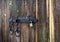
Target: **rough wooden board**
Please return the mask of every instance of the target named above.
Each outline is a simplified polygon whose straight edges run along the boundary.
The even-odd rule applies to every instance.
[[[35,13],[34,15],[33,10],[35,9],[36,8],[32,6],[35,6],[31,4],[33,3],[32,0],[28,1],[31,2],[27,4],[29,4],[29,10],[30,8],[29,13],[31,16],[35,16]],[[32,28],[28,27],[31,28],[29,30],[30,36],[29,40],[30,38],[30,42],[34,42],[34,27]],[[34,9],[33,9],[33,8],[34,8]]]
[[[2,35],[1,32],[2,34],[1,29],[1,25],[2,19],[1,12],[1,8],[0,11],[0,42],[2,42],[2,38],[1,35]]]
[[[3,34],[2,32],[3,36],[3,42],[8,42],[8,31],[9,26],[8,22],[9,24],[8,18],[9,20],[9,10],[8,1],[6,0],[7,1],[2,0],[1,4],[2,14],[2,28]]]
[[[27,29],[29,29],[27,24],[25,23],[26,24],[22,23],[21,26],[21,33],[22,39],[21,37],[21,42],[23,41],[24,42],[29,42],[29,30]]]
[[[60,33],[59,30],[60,32],[60,0],[53,0],[54,4],[53,2],[54,8],[53,6],[54,10],[54,13],[53,11],[54,15],[54,20],[55,18],[54,22],[55,32],[55,42],[60,42],[60,35],[59,37]]]
[[[6,6],[5,8],[6,4],[3,0],[2,2],[2,13],[3,17],[2,15],[3,23],[3,34],[4,40],[3,38],[4,42],[6,42],[6,29],[7,31],[6,24],[6,18],[5,13],[6,15],[6,8],[5,10]]]
[[[8,2],[8,0],[6,4],[6,1],[3,0],[2,3],[2,17],[3,21],[2,25],[3,23],[3,28],[2,28],[4,33],[3,34],[3,38],[4,36],[3,42],[8,42],[8,38],[11,38],[7,36],[9,36],[8,28],[9,30],[9,21],[8,20],[10,16],[9,5],[7,4]],[[31,39],[30,37],[30,42],[34,42],[34,28],[35,27],[31,28],[27,25],[29,24],[23,23],[21,25],[21,42],[29,42],[29,32],[31,36],[30,35]],[[35,16],[34,12],[33,14],[33,10],[34,6],[33,8],[32,4],[34,2],[30,3],[30,10],[29,11],[31,12],[31,16]],[[14,33],[12,40],[12,42],[16,42],[15,36],[16,37]],[[26,8],[23,12],[24,16],[23,14],[23,17],[26,16],[24,17],[28,16],[25,14],[26,12]],[[12,10],[14,12],[12,13],[14,17],[16,16],[16,12],[15,12]],[[27,13],[28,15],[29,13],[30,12]],[[23,5],[23,7],[24,7],[24,6]],[[29,28],[30,28],[30,29],[29,30]],[[23,41],[23,39],[24,39],[24,40]]]

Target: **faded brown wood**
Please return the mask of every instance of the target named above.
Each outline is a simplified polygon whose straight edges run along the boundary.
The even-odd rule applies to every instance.
[[[21,30],[21,39],[22,37],[21,42],[29,42],[29,34],[28,25],[26,23],[24,24],[25,23],[21,24],[22,29]]]
[[[38,23],[36,23],[36,28],[35,32],[36,36],[35,34],[36,38],[36,41],[34,42],[38,42]],[[38,0],[36,0],[36,19],[40,19],[38,17]]]
[[[2,30],[3,28],[3,42],[8,42],[8,30],[9,24],[8,26],[9,21],[8,23],[9,15],[9,7],[7,3],[7,0],[6,1],[2,0],[1,6],[2,4],[1,9],[2,9],[2,13],[3,25]]]
[[[7,20],[6,15],[6,4],[3,0],[2,3],[2,9],[3,21],[3,34],[4,40],[3,38],[4,42],[7,42],[7,36],[6,38],[7,32],[6,34],[7,28],[6,24],[7,26],[6,22],[6,18]]]
[[[21,26],[21,42],[29,42],[29,29],[28,24],[24,23],[22,23]],[[26,18],[27,14],[29,14],[28,6],[26,1],[23,1],[22,4],[22,12],[24,18],[25,16]]]
[[[1,14],[1,9],[0,9],[0,41],[2,42],[2,34],[1,34],[2,33],[2,28],[1,27],[2,24],[1,24],[2,23],[2,14]],[[1,7],[0,7],[1,8]]]
[[[36,8],[35,4],[36,6],[36,1],[30,0],[30,15],[34,17],[35,17],[36,13],[33,12],[36,12]],[[30,36],[30,42],[35,42],[34,39],[35,38],[34,35],[35,37],[34,33],[35,29],[34,31],[35,28],[33,24],[32,23],[33,26],[29,28]]]
[[[47,21],[48,21],[47,16],[47,15],[46,11],[47,13],[46,8],[46,0],[39,0],[38,3],[38,17],[39,19],[37,27],[38,29],[38,42],[48,42],[48,40],[46,39],[50,39],[46,37],[49,37],[49,35],[46,35],[49,33],[48,29],[49,27]],[[48,27],[47,28],[47,26],[48,26]]]
[[[54,0],[56,1],[53,0],[53,2],[54,8],[53,6],[54,10],[54,19],[56,20],[54,20],[55,32],[55,42],[60,42],[60,35],[59,37],[60,33],[60,0]]]
[[[3,42],[16,42],[17,40],[16,39],[15,31],[14,31],[14,34],[12,35],[12,38],[10,37],[11,35],[9,34],[9,21],[8,20],[10,16],[13,16],[14,18],[17,17],[17,15],[18,15],[17,10],[19,10],[19,12],[21,11],[21,13],[19,13],[19,16],[24,17],[31,15],[31,16],[36,18],[36,0],[29,0],[28,2],[27,0],[20,0],[20,1],[16,1],[16,0],[11,1],[13,2],[13,7],[11,7],[9,4],[11,3],[9,3],[9,0],[6,0],[6,1],[5,0],[2,0],[2,3],[1,3],[1,10],[2,10],[2,21],[0,17],[0,23],[1,23],[1,21],[4,22],[2,23],[2,27],[1,27],[1,24],[0,25],[1,28],[2,28],[3,33],[2,34],[4,35],[2,37],[3,37]],[[39,28],[34,26],[36,26],[34,23],[33,27],[31,27],[29,26],[29,23],[21,23],[19,24],[19,29],[21,29],[21,33],[20,33],[21,36],[20,36],[20,40],[21,42],[37,42],[35,41],[37,36],[35,35],[36,34],[36,28]],[[19,6],[20,8],[17,9],[17,7],[16,6],[18,6],[17,4],[18,4],[18,2],[20,2],[21,1],[20,6]],[[16,27],[16,24],[14,24],[14,30],[15,30]],[[1,16],[0,16],[1,17]],[[1,30],[1,29],[0,29]],[[36,36],[36,37],[35,36]],[[10,41],[11,40],[11,41]]]

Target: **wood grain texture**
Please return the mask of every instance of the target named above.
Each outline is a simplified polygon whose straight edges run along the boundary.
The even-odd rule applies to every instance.
[[[12,17],[13,16],[14,18],[17,17],[19,15],[20,17],[26,17],[26,16],[29,16],[29,15],[35,18],[36,18],[36,0],[12,0],[12,2],[13,3],[12,6],[9,5],[10,3],[9,2],[10,2],[10,0],[3,0],[1,1],[1,6],[0,7],[1,7],[2,16],[0,15],[0,17],[2,17],[2,19],[0,18],[0,31],[2,31],[2,34],[1,35],[2,35],[2,42],[17,42],[16,35],[15,35],[15,28],[16,28],[16,24],[14,24],[14,32],[11,39],[11,35],[9,34],[9,21],[8,21],[9,20],[9,17]],[[31,27],[29,26],[29,23],[19,23],[19,29],[20,29],[20,37],[19,37],[20,38],[20,42],[35,42],[36,39],[35,39],[36,37],[35,36],[36,27],[35,27],[36,25],[34,24],[33,27]],[[17,12],[17,9],[19,12]],[[1,22],[2,22],[2,23]],[[38,28],[38,27],[37,27]],[[2,30],[1,30],[2,29]]]
[[[54,17],[55,21],[54,19],[55,31],[55,42],[60,42],[60,35],[59,37],[60,33],[59,30],[60,32],[59,28],[60,30],[60,25],[59,27],[60,23],[60,0],[56,0],[52,2],[55,2],[53,3],[54,7],[53,6],[54,10]]]

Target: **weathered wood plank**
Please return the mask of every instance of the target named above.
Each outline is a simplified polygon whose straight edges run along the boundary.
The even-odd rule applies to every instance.
[[[11,39],[10,35],[11,36],[9,33],[9,27],[10,29],[9,24],[9,20],[8,22],[9,18],[9,17],[13,16],[14,18],[18,16],[18,15],[22,17],[25,17],[31,15],[33,17],[37,16],[36,15],[36,1],[32,0],[28,0],[30,1],[26,0],[24,0],[26,1],[22,0],[22,3],[21,1],[20,6],[18,4],[18,2],[20,2],[21,0],[20,1],[13,0],[12,2],[13,4],[11,8],[9,1],[9,0],[4,1],[6,0],[2,0],[2,4],[1,2],[2,6],[1,5],[2,13],[2,18],[3,22],[2,25],[4,26],[1,27],[3,31],[2,35],[3,33],[3,42],[17,42],[16,36],[15,33],[16,24],[15,23],[13,29],[14,27],[14,32]],[[19,37],[21,41],[20,42],[35,42],[35,34],[34,36],[35,31],[34,33],[35,29],[33,29],[37,27],[34,27],[34,24],[32,28],[31,26],[30,28],[29,23],[20,23],[19,25],[19,29],[21,29],[21,33],[19,34],[22,36]],[[17,12],[17,10],[19,11],[20,13]],[[19,8],[17,8],[18,6],[19,6]],[[20,12],[20,11],[21,11],[22,12]],[[1,26],[1,25],[0,24],[0,26]],[[31,41],[29,41],[29,40],[30,40]]]
[[[60,34],[59,30],[60,32],[60,0],[53,0],[54,4],[53,2],[54,7],[53,5],[53,9],[54,13],[53,11],[54,15],[54,21],[55,33],[55,42],[60,42],[60,36],[59,36]]]
[[[54,30],[54,20],[53,9],[53,1],[51,0],[49,2],[49,26],[50,30],[49,28],[50,32],[50,42],[55,42]]]

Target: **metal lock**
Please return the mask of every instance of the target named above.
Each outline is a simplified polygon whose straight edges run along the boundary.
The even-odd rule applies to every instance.
[[[30,27],[33,27],[33,24],[31,20],[30,23]]]

